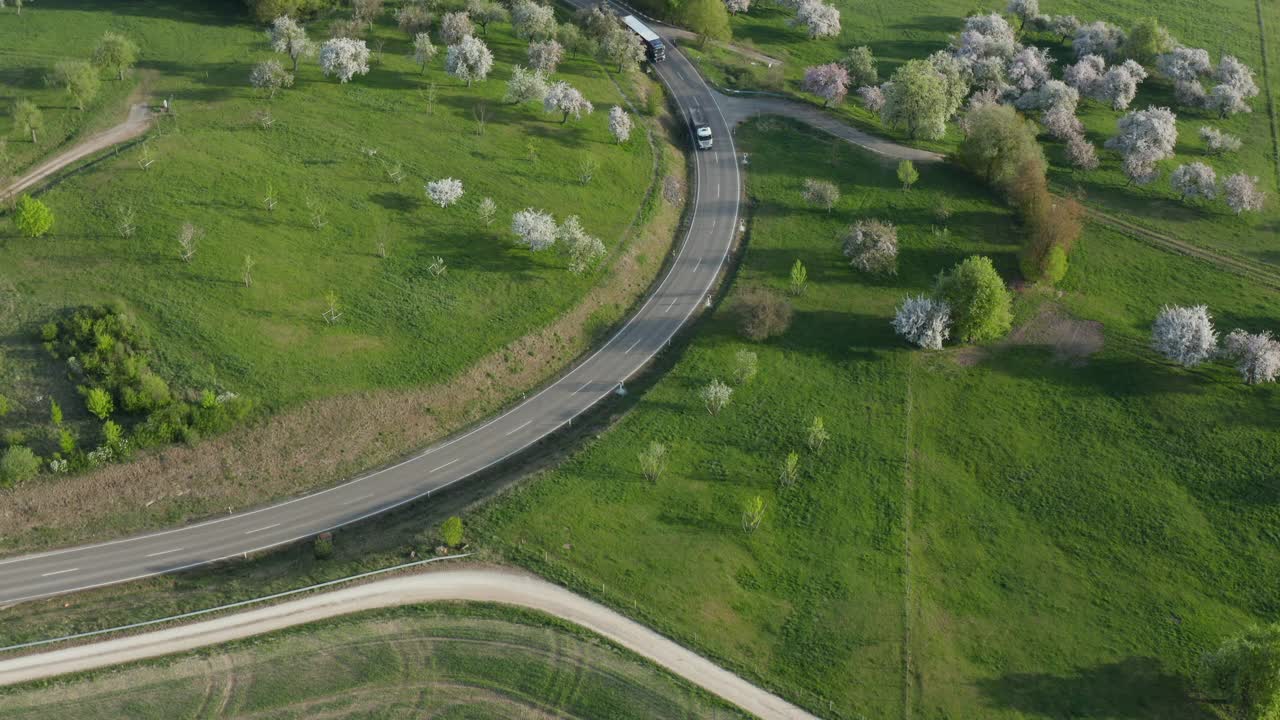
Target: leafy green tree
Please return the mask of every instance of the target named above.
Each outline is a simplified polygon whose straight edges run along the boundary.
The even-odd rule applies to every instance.
[[[948,92],[947,80],[928,60],[911,60],[900,67],[894,74],[890,82],[883,86],[884,104],[881,110],[882,119],[891,126],[904,128],[910,138],[938,139],[944,136],[946,131]]]
[[[461,519],[456,516],[451,516],[441,524],[440,531],[443,542],[450,547],[457,547],[462,543],[463,537],[463,525]]]
[[[8,414],[11,410],[11,404],[9,399],[0,393],[0,418],[2,418]]]
[[[76,451],[76,441],[75,436],[71,430],[67,428],[60,428],[58,440],[60,450],[64,456],[70,456]]]
[[[843,62],[849,74],[849,85],[854,88],[877,85],[879,81],[876,63],[870,48],[866,46],[859,46],[850,49]]]
[[[63,423],[63,412],[56,400],[50,399],[50,414],[51,420],[55,428],[61,428]],[[4,415],[1,412],[0,415]]]
[[[807,270],[804,264],[797,258],[792,267],[790,273],[789,291],[794,296],[798,296],[803,293],[807,284]]]
[[[966,134],[958,152],[961,162],[991,184],[1004,187],[1013,181],[1020,168],[1038,159],[1043,160],[1043,153],[1036,139],[1036,127],[1007,105],[985,104],[970,110],[965,117]]]
[[[50,209],[42,202],[24,194],[18,201],[14,217],[14,223],[21,234],[31,238],[40,237],[49,231],[53,223],[53,215]]]
[[[120,446],[120,444],[123,439],[123,431],[120,425],[112,421],[108,420],[103,424],[103,432],[104,444],[109,447],[115,448]]]
[[[952,335],[964,342],[982,342],[1001,337],[1009,331],[1012,323],[1011,296],[1003,281],[995,269],[990,259],[984,256],[970,256],[958,264],[950,272],[938,277],[935,294],[950,306],[953,323]]]
[[[720,41],[728,41],[731,36],[727,8],[722,0],[684,0],[680,13],[681,23],[703,38]]]
[[[61,84],[76,103],[79,110],[83,112],[86,104],[96,96],[100,87],[100,82],[97,70],[87,62],[82,60],[66,60],[58,62],[55,66],[54,78],[58,84]]]
[[[116,74],[118,80],[123,80],[124,73],[136,63],[138,54],[138,46],[125,35],[107,30],[103,35],[93,53],[93,63],[98,67],[107,70]]]
[[[1216,651],[1205,654],[1201,660],[1199,683],[1206,695],[1230,705],[1234,716],[1243,720],[1274,720],[1280,717],[1280,623],[1262,627],[1252,627],[1241,635],[1224,641]]]
[[[40,471],[40,459],[33,451],[23,446],[10,446],[0,458],[0,485],[7,487],[27,480],[33,477]]]
[[[1130,31],[1122,47],[1123,54],[1127,57],[1143,64],[1149,64],[1155,61],[1157,56],[1172,51],[1176,44],[1167,29],[1161,25],[1155,17],[1146,17],[1138,21]]]
[[[903,185],[904,191],[910,190],[912,185],[919,180],[919,173],[911,160],[904,159],[898,164],[897,171],[897,178]]]
[[[88,389],[85,395],[86,403],[86,407],[89,412],[100,420],[106,420],[114,409],[114,404],[110,393],[102,388],[94,387]]]
[[[37,134],[43,127],[43,114],[35,103],[27,99],[18,99],[14,104],[12,111],[15,127],[21,130],[22,134],[30,136],[33,144],[38,143]]]

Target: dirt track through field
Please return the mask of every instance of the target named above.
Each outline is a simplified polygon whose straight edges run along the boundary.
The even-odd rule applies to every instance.
[[[534,576],[513,570],[494,568],[462,568],[395,577],[172,628],[0,661],[0,686],[37,680],[207,647],[356,612],[410,604],[447,601],[491,602],[528,608],[580,625],[763,719],[808,719],[814,716],[771,693],[718,666],[656,632],[608,608]]]
[[[127,120],[109,129],[94,135],[37,166],[0,191],[0,200],[13,196],[36,185],[67,166],[106,148],[125,142],[144,133],[150,125],[152,114],[145,102],[132,105]]]

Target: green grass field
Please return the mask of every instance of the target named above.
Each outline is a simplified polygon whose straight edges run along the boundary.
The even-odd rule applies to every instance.
[[[1153,4],[1130,0],[1103,3],[1083,0],[1043,0],[1040,11],[1047,14],[1074,14],[1083,21],[1107,20],[1128,28],[1138,18],[1154,14],[1181,43],[1208,49],[1215,61],[1224,53],[1234,54],[1253,69],[1263,93],[1251,101],[1253,112],[1222,120],[1213,112],[1177,107],[1170,84],[1152,74],[1140,87],[1131,110],[1154,105],[1171,107],[1179,114],[1177,157],[1162,163],[1163,176],[1149,187],[1130,186],[1121,171],[1119,155],[1101,147],[1115,132],[1115,122],[1121,114],[1092,100],[1082,101],[1079,112],[1090,140],[1098,147],[1102,168],[1092,172],[1073,171],[1067,163],[1062,143],[1050,142],[1046,148],[1054,165],[1052,180],[1062,190],[1083,190],[1091,204],[1184,240],[1270,264],[1280,264],[1280,165],[1276,165],[1280,138],[1273,138],[1273,120],[1268,110],[1267,81],[1272,96],[1280,95],[1279,9],[1275,3],[1260,3],[1269,41],[1270,75],[1263,77],[1262,37],[1255,0],[1220,0]],[[963,29],[963,18],[969,11],[1002,12],[1006,4],[963,0],[835,1],[842,14],[842,34],[837,38],[808,41],[803,30],[786,25],[793,13],[770,3],[754,4],[748,13],[732,17],[733,41],[784,61],[783,92],[800,95],[799,84],[806,66],[840,60],[851,46],[868,45],[877,59],[881,82],[906,60],[921,59],[948,46],[951,37]],[[1257,176],[1270,197],[1264,212],[1237,218],[1222,202],[1209,206],[1184,204],[1169,186],[1168,175],[1179,163],[1202,161],[1216,168],[1220,178],[1241,170]],[[760,87],[765,70],[722,48],[691,49],[710,79],[731,87]],[[1207,157],[1197,133],[1205,124],[1242,137],[1244,150],[1224,158]],[[867,111],[851,92],[850,99],[833,111],[848,121],[906,142],[905,134],[885,126],[876,115]],[[1051,48],[1056,60],[1055,77],[1075,59],[1068,45],[1048,33],[1029,33],[1022,41]],[[942,152],[953,151],[963,136],[953,124],[942,141],[915,143]]]
[[[59,368],[44,364],[32,330],[70,306],[119,299],[150,327],[164,373],[184,388],[216,387],[256,398],[270,411],[322,396],[442,382],[512,340],[552,322],[610,273],[610,263],[577,277],[556,252],[534,254],[515,247],[509,228],[511,212],[532,205],[563,218],[573,213],[616,254],[627,240],[651,180],[654,158],[641,132],[621,147],[607,134],[607,109],[624,100],[613,80],[592,60],[570,57],[557,72],[595,101],[596,114],[564,125],[538,107],[505,105],[500,100],[513,63],[525,63],[525,47],[505,25],[490,27],[487,40],[497,58],[490,78],[469,89],[444,73],[440,56],[423,75],[409,56],[406,38],[384,18],[371,38],[386,42],[370,73],[345,85],[323,77],[315,61],[304,62],[296,85],[268,101],[247,85],[252,63],[271,57],[260,29],[247,23],[236,3],[112,2],[93,6],[51,0],[0,23],[0,100],[29,95],[45,108],[51,130],[37,150],[15,137],[9,143],[25,159],[52,149],[80,116],[56,90],[44,88],[40,77],[61,57],[86,57],[104,29],[125,32],[143,47],[137,73],[155,101],[173,96],[179,117],[145,144],[154,165],[142,171],[143,146],[133,147],[59,183],[42,196],[57,216],[53,234],[35,241],[6,232],[0,240],[0,288],[8,306],[0,322],[7,368],[0,388],[24,410],[5,419],[6,428],[45,423],[48,409],[34,398],[53,394],[73,418],[81,406]],[[83,119],[89,126],[122,120],[122,99],[130,82],[103,82],[108,90]],[[448,176],[462,179],[467,194],[458,205],[444,210],[426,200],[423,182]],[[181,263],[175,235],[186,220],[206,230],[193,263]],[[126,241],[115,232],[115,214],[120,204],[132,204],[138,212],[138,235]],[[499,210],[491,227],[479,222],[474,209],[485,195],[494,198]],[[330,290],[339,297],[342,321],[329,327],[321,317]],[[599,164],[589,184],[579,182],[579,164],[590,158]],[[244,255],[255,259],[252,288],[240,282]],[[307,201],[320,203],[328,224],[317,232]],[[427,269],[436,256],[447,262],[447,274],[435,278]],[[272,188],[280,203],[270,214],[261,203]],[[275,125],[263,130],[254,116],[269,110]],[[392,182],[385,168],[402,165],[404,182]],[[477,128],[478,107],[488,115],[482,135]],[[322,22],[311,33],[324,38]]]
[[[1275,615],[1280,515],[1271,471],[1280,460],[1276,387],[1245,387],[1225,365],[1185,372],[1160,360],[1146,347],[1147,329],[1162,303],[1208,302],[1223,329],[1273,327],[1280,299],[1233,276],[1090,226],[1060,293],[1027,290],[1017,299],[1015,335],[991,346],[926,353],[908,349],[888,327],[894,306],[908,292],[927,291],[934,275],[970,253],[989,254],[1008,276],[1020,238],[1005,208],[948,165],[924,167],[918,188],[903,194],[891,166],[853,148],[842,148],[831,165],[828,144],[807,132],[769,120],[740,130],[741,147],[752,155],[748,191],[758,204],[734,294],[751,285],[783,288],[793,259],[805,261],[811,279],[789,333],[761,345],[740,340],[726,310],[716,310],[685,353],[623,421],[564,465],[483,510],[480,531],[513,559],[636,613],[827,716],[851,718],[903,716],[922,718],[989,717],[1161,718],[1206,716],[1184,688],[1199,652],[1242,625]],[[902,246],[897,278],[860,277],[843,261],[834,235],[847,223],[864,216],[897,222]],[[746,347],[760,354],[760,373],[717,418],[708,414],[694,393],[713,378],[730,376],[734,353]],[[845,196],[831,214],[805,207],[798,196],[806,175],[837,181]],[[636,454],[655,439],[671,447],[671,468],[655,486],[641,476]],[[750,536],[739,527],[741,502],[756,493],[767,501],[763,526]],[[833,437],[818,454],[804,448],[805,429],[813,415],[822,415]],[[791,489],[778,487],[780,464],[789,450],[801,452],[801,478]],[[939,195],[952,199],[950,235],[939,235],[930,209]]]
[[[360,614],[190,653],[30,687],[0,691],[0,714],[12,719],[129,717],[137,720],[218,717],[325,718],[645,718],[741,718],[742,713],[630,653],[614,647],[580,629],[539,614],[491,605],[434,605]]]

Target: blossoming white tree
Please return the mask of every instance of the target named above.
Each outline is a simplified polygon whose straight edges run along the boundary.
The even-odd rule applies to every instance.
[[[1218,111],[1224,117],[1240,112],[1252,112],[1247,101],[1260,93],[1255,81],[1252,70],[1233,56],[1225,55],[1220,62],[1214,77],[1217,84],[1212,88],[1206,101],[1207,106]]]
[[[472,36],[466,36],[457,43],[448,47],[446,59],[446,71],[458,78],[465,81],[468,87],[476,80],[483,81],[492,69],[493,63],[493,55],[487,46],[480,40]]]
[[[1081,57],[1075,64],[1064,67],[1063,82],[1077,89],[1082,95],[1093,96],[1097,87],[1106,71],[1106,60],[1101,56],[1094,53]]]
[[[283,53],[289,56],[293,63],[293,72],[297,72],[298,63],[301,58],[315,53],[315,45],[308,39],[304,28],[288,16],[284,15],[275,19],[268,33],[272,50],[278,53]]]
[[[1124,156],[1124,170],[1131,180],[1141,183],[1148,182],[1155,178],[1155,166],[1159,161],[1172,156],[1177,139],[1176,116],[1167,108],[1150,106],[1145,110],[1127,113],[1117,123],[1118,135],[1108,140],[1106,144],[1107,148],[1116,150]]]
[[[840,31],[840,14],[838,9],[819,0],[801,0],[791,21],[791,25],[802,25],[806,28],[809,39],[814,39],[837,36]]]
[[[883,109],[885,102],[885,96],[880,86],[864,86],[857,89],[857,92],[866,108],[873,112],[879,112]]]
[[[321,47],[319,61],[324,76],[336,75],[341,83],[345,83],[358,74],[362,75],[369,73],[369,51],[364,41],[350,38],[341,37],[328,40]]]
[[[513,28],[517,37],[525,40],[534,41],[548,40],[555,36],[557,28],[553,9],[549,6],[539,4],[530,0],[519,0],[512,6],[511,15]]]
[[[530,43],[527,53],[531,67],[549,74],[554,73],[556,68],[563,58],[563,47],[555,39],[546,41]]]
[[[609,112],[609,128],[616,141],[621,144],[626,142],[629,138],[633,125],[630,115],[618,105],[614,105]]]
[[[1006,9],[1008,13],[1020,19],[1020,29],[1025,28],[1027,21],[1034,21],[1040,13],[1039,4],[1038,0],[1009,0]]]
[[[1214,199],[1218,192],[1216,174],[1212,167],[1200,162],[1195,162],[1182,165],[1175,169],[1170,178],[1172,187],[1186,200],[1198,197],[1208,200]]]
[[[438,53],[437,49],[430,39],[430,36],[426,31],[415,34],[413,41],[414,55],[414,59],[420,66],[422,72],[425,72],[426,67]]]
[[[1237,369],[1247,384],[1258,384],[1266,382],[1274,382],[1280,372],[1280,343],[1273,339],[1270,332],[1252,334],[1240,329],[1235,329],[1225,339],[1225,352],[1235,359]]]
[[[698,393],[699,397],[704,403],[709,413],[714,416],[719,414],[730,402],[733,392],[732,388],[717,378],[712,380],[708,385],[703,387]]]
[[[890,223],[874,220],[860,220],[848,228],[843,238],[843,252],[853,267],[864,272],[890,274],[896,274],[896,263],[898,252],[898,241],[896,227]]]
[[[1136,95],[1138,84],[1147,77],[1147,73],[1141,65],[1132,60],[1126,60],[1121,64],[1111,67],[1093,87],[1091,95],[1096,100],[1110,103],[1114,110],[1126,110]]]
[[[569,256],[569,270],[577,275],[592,268],[605,255],[605,248],[603,243],[599,238],[586,234],[577,215],[570,215],[560,226],[557,230],[557,241]]]
[[[637,68],[645,58],[645,46],[639,37],[624,28],[614,26],[605,36],[601,43],[601,51],[604,57],[616,63],[620,72],[625,68]]]
[[[834,205],[839,201],[840,193],[836,185],[832,182],[810,178],[806,178],[803,183],[802,196],[807,203],[830,212]]]
[[[746,12],[749,10],[750,4],[750,0],[725,0],[726,8],[730,13],[735,14]]]
[[[1211,154],[1218,155],[1239,151],[1242,145],[1240,138],[1230,134],[1224,133],[1216,128],[1208,126],[1202,126],[1199,130],[1199,136],[1206,146],[1207,151]]]
[[[1197,106],[1203,104],[1205,97],[1205,91],[1200,79],[1208,74],[1213,67],[1206,49],[1178,46],[1169,52],[1156,56],[1156,68],[1159,73],[1174,83],[1176,95],[1179,103],[1186,106]]]
[[[1175,306],[1165,306],[1158,315],[1152,329],[1152,346],[1161,355],[1186,367],[1192,367],[1212,357],[1217,351],[1217,335],[1206,306],[1200,305],[1191,307]]]
[[[953,40],[953,52],[968,64],[973,64],[985,58],[995,57],[1006,60],[1016,54],[1020,48],[1013,30],[1001,15],[994,13],[984,15],[974,15],[966,18],[964,29],[958,37]]]
[[[801,85],[802,89],[824,98],[824,106],[841,103],[848,92],[849,76],[847,69],[839,63],[829,63],[823,65],[813,66],[806,69]]]
[[[473,35],[474,29],[469,16],[465,11],[447,13],[441,18],[440,35],[442,42],[447,45],[453,45],[459,43],[463,38]]]
[[[917,297],[907,297],[898,308],[891,324],[897,333],[909,342],[926,349],[941,349],[950,331],[950,309],[946,302],[921,295]]]
[[[292,86],[294,81],[294,75],[285,70],[280,62],[273,59],[261,62],[255,65],[250,75],[250,83],[255,87],[267,91],[269,98],[273,98],[279,89]]]
[[[594,108],[592,104],[581,92],[564,81],[558,81],[549,87],[543,101],[545,112],[563,112],[561,123],[565,123],[570,115],[579,120],[583,114],[591,114]]]
[[[518,238],[518,242],[535,252],[543,250],[555,244],[558,229],[554,219],[549,213],[531,208],[527,208],[513,214],[512,223],[512,230]]]
[[[541,102],[545,97],[548,87],[545,76],[541,70],[535,69],[528,69],[518,65],[513,67],[511,76],[507,84],[503,101],[512,104],[517,104],[532,101]]]
[[[1085,170],[1095,170],[1099,165],[1095,146],[1081,134],[1075,134],[1067,137],[1067,152],[1069,161],[1074,167]]]
[[[1098,21],[1082,26],[1076,31],[1073,40],[1073,48],[1078,58],[1093,54],[1099,55],[1111,59],[1117,56],[1126,39],[1126,33],[1115,25],[1102,21]]]
[[[1053,60],[1047,49],[1032,46],[1021,48],[1009,61],[1006,73],[1008,82],[1020,92],[1027,92],[1035,89],[1052,78],[1051,67]]]
[[[1058,35],[1063,42],[1074,35],[1080,28],[1082,24],[1080,20],[1074,15],[1056,15],[1048,18],[1044,25],[1048,31]]]
[[[1228,205],[1238,216],[1247,211],[1260,211],[1263,207],[1265,200],[1265,193],[1258,188],[1259,178],[1241,172],[1229,176],[1224,180],[1223,187],[1224,198]]]
[[[449,177],[426,183],[425,189],[426,193],[432,202],[443,208],[451,206],[460,200],[464,193],[462,181]]]

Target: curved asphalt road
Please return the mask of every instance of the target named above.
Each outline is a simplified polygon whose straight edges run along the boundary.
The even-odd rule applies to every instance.
[[[157,533],[86,546],[0,560],[0,606],[182,570],[295,541],[375,515],[443,489],[521,451],[570,422],[607,395],[638,370],[662,348],[708,296],[733,240],[738,220],[740,177],[732,136],[711,90],[684,56],[669,45],[667,60],[656,65],[657,73],[685,115],[697,107],[714,131],[715,147],[695,153],[695,187],[691,226],[670,271],[636,314],[605,345],[550,386],[499,417],[398,464],[355,479],[334,488],[262,508]]]

